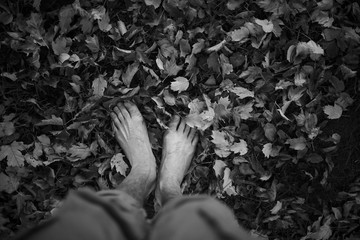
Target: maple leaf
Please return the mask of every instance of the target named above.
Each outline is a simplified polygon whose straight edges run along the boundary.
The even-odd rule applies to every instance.
[[[111,158],[110,162],[111,168],[114,168],[115,166],[116,172],[117,172],[124,176],[126,176],[126,171],[127,171],[129,167],[127,163],[124,160],[124,155],[121,153],[117,153]]]
[[[236,142],[234,143],[230,146],[230,150],[235,153],[239,153],[241,155],[245,155],[248,151],[247,142],[242,139],[240,139],[240,142]]]
[[[171,90],[176,91],[180,92],[179,93],[186,90],[189,86],[189,80],[184,77],[178,77],[174,78],[175,81],[171,83]]]
[[[0,192],[3,191],[4,191],[10,194],[17,190],[19,186],[20,182],[20,180],[18,177],[10,175],[10,177],[4,174],[5,173],[0,173]]]
[[[253,111],[253,102],[249,102],[249,103],[235,107],[234,109],[233,107],[233,113],[235,117],[240,117],[238,118],[243,119],[245,120],[251,118],[252,116],[251,112]]]
[[[77,145],[74,145],[69,148],[68,153],[71,154],[69,160],[74,161],[82,160],[90,156],[91,154],[91,149],[86,145],[82,143],[77,143]]]
[[[21,152],[22,151],[26,149],[26,146],[21,142],[14,141],[9,145],[5,145],[1,146],[0,151],[0,161],[4,159],[5,158],[7,158],[7,165],[9,166],[20,167],[24,166],[24,163],[25,159]]]
[[[230,36],[231,40],[237,42],[242,42],[246,41],[250,33],[248,28],[244,27],[240,27],[242,28],[235,30],[228,33],[228,36]]]
[[[343,109],[338,104],[334,104],[334,106],[328,105],[324,106],[323,109],[324,113],[327,114],[327,118],[330,119],[337,119],[341,117],[342,115]]]
[[[212,133],[211,137],[214,138],[210,141],[213,143],[219,148],[224,148],[228,147],[229,143],[228,139],[227,141],[228,135],[224,132],[222,132],[217,130],[213,130]]]
[[[268,144],[264,144],[262,151],[266,158],[273,157],[274,157],[278,156],[280,151],[280,147],[278,146],[273,146],[273,144],[271,143],[266,143]]]
[[[99,78],[94,79],[92,84],[93,94],[94,95],[98,97],[102,97],[107,86],[107,82],[104,78],[104,76],[100,74],[98,77]]]
[[[70,49],[69,45],[67,48],[67,39],[64,37],[59,37],[54,41],[52,43],[52,48],[55,54],[57,55],[61,55],[63,53],[68,53]]]
[[[164,69],[164,73],[168,75],[169,76],[176,76],[178,73],[183,67],[183,65],[178,65],[176,64],[176,60],[174,56],[172,56],[169,62],[167,59],[163,67]]]

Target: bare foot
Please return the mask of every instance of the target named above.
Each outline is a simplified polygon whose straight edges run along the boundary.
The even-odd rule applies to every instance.
[[[164,136],[162,159],[158,181],[158,185],[156,189],[156,197],[159,204],[163,205],[166,201],[175,196],[181,194],[180,185],[191,163],[196,147],[198,141],[198,137],[196,129],[190,128],[179,116],[175,116],[170,123],[167,131]]]
[[[132,166],[130,173],[117,188],[126,192],[135,198],[139,202],[139,206],[141,206],[145,199],[150,193],[154,189],[156,177],[156,161],[152,151],[145,123],[143,117],[135,104],[127,100],[126,102],[117,104],[111,113],[112,123],[113,129],[115,133],[115,137],[129,160]]]
[[[118,103],[114,108],[114,112],[110,113],[113,121],[113,129],[115,133],[115,137],[119,143],[125,154],[129,160],[133,168],[156,168],[155,158],[152,151],[150,142],[148,134],[144,120],[140,112],[135,104],[129,101],[122,103]]]

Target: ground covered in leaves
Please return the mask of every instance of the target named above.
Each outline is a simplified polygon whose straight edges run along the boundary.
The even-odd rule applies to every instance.
[[[5,239],[48,218],[70,189],[89,187],[96,190],[112,188],[121,182],[129,171],[129,165],[113,136],[109,114],[114,104],[128,98],[138,105],[146,121],[153,149],[159,163],[161,152],[162,135],[171,116],[178,113],[190,125],[199,129],[201,137],[194,162],[183,184],[183,191],[190,194],[205,193],[217,197],[233,209],[239,222],[254,234],[266,239],[354,239],[360,236],[360,101],[359,95],[360,33],[360,9],[358,1],[336,0],[227,0],[127,0],[123,1],[101,0],[68,0],[64,1],[18,0],[0,2],[0,66],[1,70],[0,133],[0,238]],[[151,195],[146,207],[150,216],[154,213]]]

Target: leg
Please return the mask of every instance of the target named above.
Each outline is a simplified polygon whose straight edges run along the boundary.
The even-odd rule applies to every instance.
[[[174,198],[182,195],[180,185],[189,167],[195,151],[196,145],[198,141],[198,137],[195,129],[193,129],[186,125],[184,121],[180,120],[180,116],[175,116],[169,124],[169,128],[165,134],[164,138],[161,167],[160,168],[157,186],[155,192],[156,201],[161,207],[170,200]]]
[[[135,105],[129,102],[124,102],[117,105],[111,114],[115,136],[130,162],[133,167],[128,177],[115,190],[101,191],[97,193],[89,191],[79,191],[70,193],[62,206],[51,220],[44,224],[36,227],[18,236],[18,239],[35,240],[45,240],[49,239],[58,240],[64,239],[73,240],[79,240],[83,239],[92,240],[139,240],[144,239],[148,231],[148,225],[145,219],[145,212],[141,207],[144,200],[152,190],[155,184],[156,170],[156,165],[154,156],[152,152],[145,124],[143,119],[139,111]]]
[[[184,177],[193,157],[198,139],[195,129],[192,129],[186,125],[184,121],[180,121],[179,117],[176,115],[170,123],[169,128],[164,137],[162,161],[158,181],[155,192],[156,199],[160,206],[165,205],[160,211],[153,222],[153,227],[149,239],[152,240],[179,240],[186,239],[190,240],[203,239],[215,240],[230,239],[253,239],[243,228],[239,226],[231,210],[219,201],[207,196],[182,196],[180,185]]]
[[[128,101],[124,103],[119,103],[114,108],[114,112],[111,113],[111,117],[113,121],[113,128],[116,138],[132,166],[131,172],[117,188],[117,189],[125,192],[137,200],[141,207],[145,199],[153,189],[155,185],[156,173],[156,162],[152,150],[144,120],[136,105]]]
[[[190,240],[204,239],[209,240],[248,240],[255,239],[243,228],[237,222],[234,215],[230,209],[219,201],[208,196],[184,196],[174,199],[165,205],[160,211],[154,220],[152,230],[150,234],[149,240],[181,240],[185,239]]]

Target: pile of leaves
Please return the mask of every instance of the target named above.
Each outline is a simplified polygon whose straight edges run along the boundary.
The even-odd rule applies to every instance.
[[[113,136],[109,114],[114,104],[128,98],[137,104],[146,121],[153,150],[159,164],[161,153],[162,136],[172,115],[177,114],[186,119],[188,125],[198,128],[201,136],[194,162],[183,184],[183,191],[190,194],[203,193],[215,196],[232,208],[239,222],[257,236],[264,239],[350,239],[359,235],[360,178],[340,191],[333,189],[329,179],[334,168],[333,156],[342,140],[339,133],[324,130],[328,122],[341,118],[359,98],[360,24],[360,8],[358,2],[347,0],[230,0],[226,1],[214,0],[69,0],[65,1],[9,0],[0,4],[1,45],[0,162],[0,237],[4,239],[49,217],[70,189],[89,187],[97,190],[113,188],[125,178],[130,166]],[[147,207],[152,207],[151,198]]]

